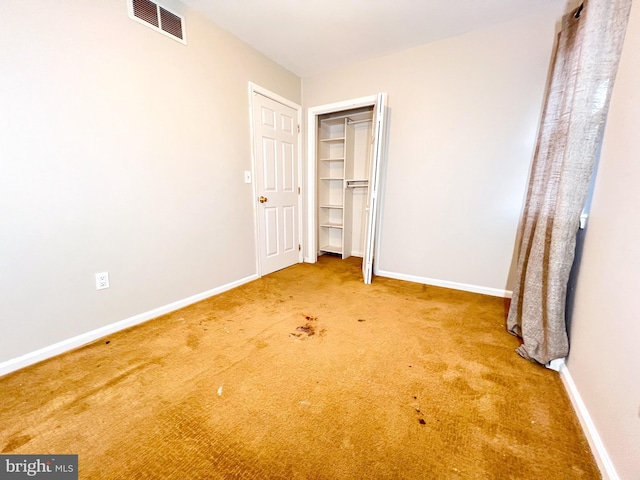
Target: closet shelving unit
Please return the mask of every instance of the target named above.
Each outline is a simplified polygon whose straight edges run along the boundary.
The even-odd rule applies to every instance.
[[[319,186],[318,190],[319,200],[319,243],[321,252],[343,254],[344,206],[344,197],[343,192],[345,169],[345,117],[324,119],[320,121],[319,152],[319,161],[318,170]]]
[[[359,225],[364,219],[365,204],[362,199],[366,197],[368,189],[370,133],[372,117],[371,109],[367,109],[321,118],[319,122],[318,159],[318,236],[320,253],[334,253],[346,258],[361,250],[360,246],[353,243],[361,243],[362,233]]]

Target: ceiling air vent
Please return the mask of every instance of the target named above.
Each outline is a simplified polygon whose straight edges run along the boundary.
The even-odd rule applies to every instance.
[[[184,26],[184,18],[149,0],[128,0],[129,16],[133,19],[186,45]]]

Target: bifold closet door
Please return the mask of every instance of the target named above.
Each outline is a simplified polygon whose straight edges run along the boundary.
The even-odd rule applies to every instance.
[[[380,170],[382,158],[385,127],[385,122],[386,94],[378,94],[376,104],[374,108],[373,131],[373,139],[371,153],[368,199],[368,211],[366,217],[366,227],[364,251],[362,270],[365,284],[370,284],[372,280],[376,231],[378,218],[378,213],[377,211]]]

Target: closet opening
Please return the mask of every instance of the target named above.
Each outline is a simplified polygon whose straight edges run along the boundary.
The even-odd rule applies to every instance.
[[[318,255],[335,254],[345,259],[351,256],[364,257],[364,237],[366,233],[366,214],[369,208],[368,195],[373,129],[373,106],[345,111],[325,114],[318,117],[318,131],[316,172],[317,178],[317,235]]]
[[[378,218],[377,211],[379,178],[382,150],[384,109],[386,98],[385,93],[361,99],[309,109],[308,176],[307,216],[308,220],[307,243],[309,247],[305,260],[314,263],[320,255],[330,254],[339,256],[343,259],[353,256],[363,258],[362,270],[365,283],[371,283]]]

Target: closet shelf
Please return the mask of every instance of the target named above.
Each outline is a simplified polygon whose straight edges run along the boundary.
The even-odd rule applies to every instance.
[[[343,225],[339,223],[322,223],[321,222],[320,227],[331,228],[335,228],[342,229],[343,227]]]
[[[324,158],[320,159],[320,161],[325,162],[342,162],[345,160],[344,157],[340,157],[342,158]]]
[[[367,123],[371,122],[371,118],[359,119],[354,119],[348,118],[347,121],[348,124],[351,125],[363,123]]]
[[[320,177],[320,180],[335,181],[343,181],[344,179],[344,177]]]
[[[341,246],[327,245],[320,247],[320,250],[323,252],[339,254],[342,254],[342,250]]]
[[[327,204],[322,204],[324,205],[320,205],[320,208],[333,209],[342,209],[344,208],[343,205],[339,205],[335,204],[331,205]]]
[[[320,139],[320,142],[332,143],[335,142],[343,142],[345,141],[345,137],[344,136],[342,137],[328,138]]]

